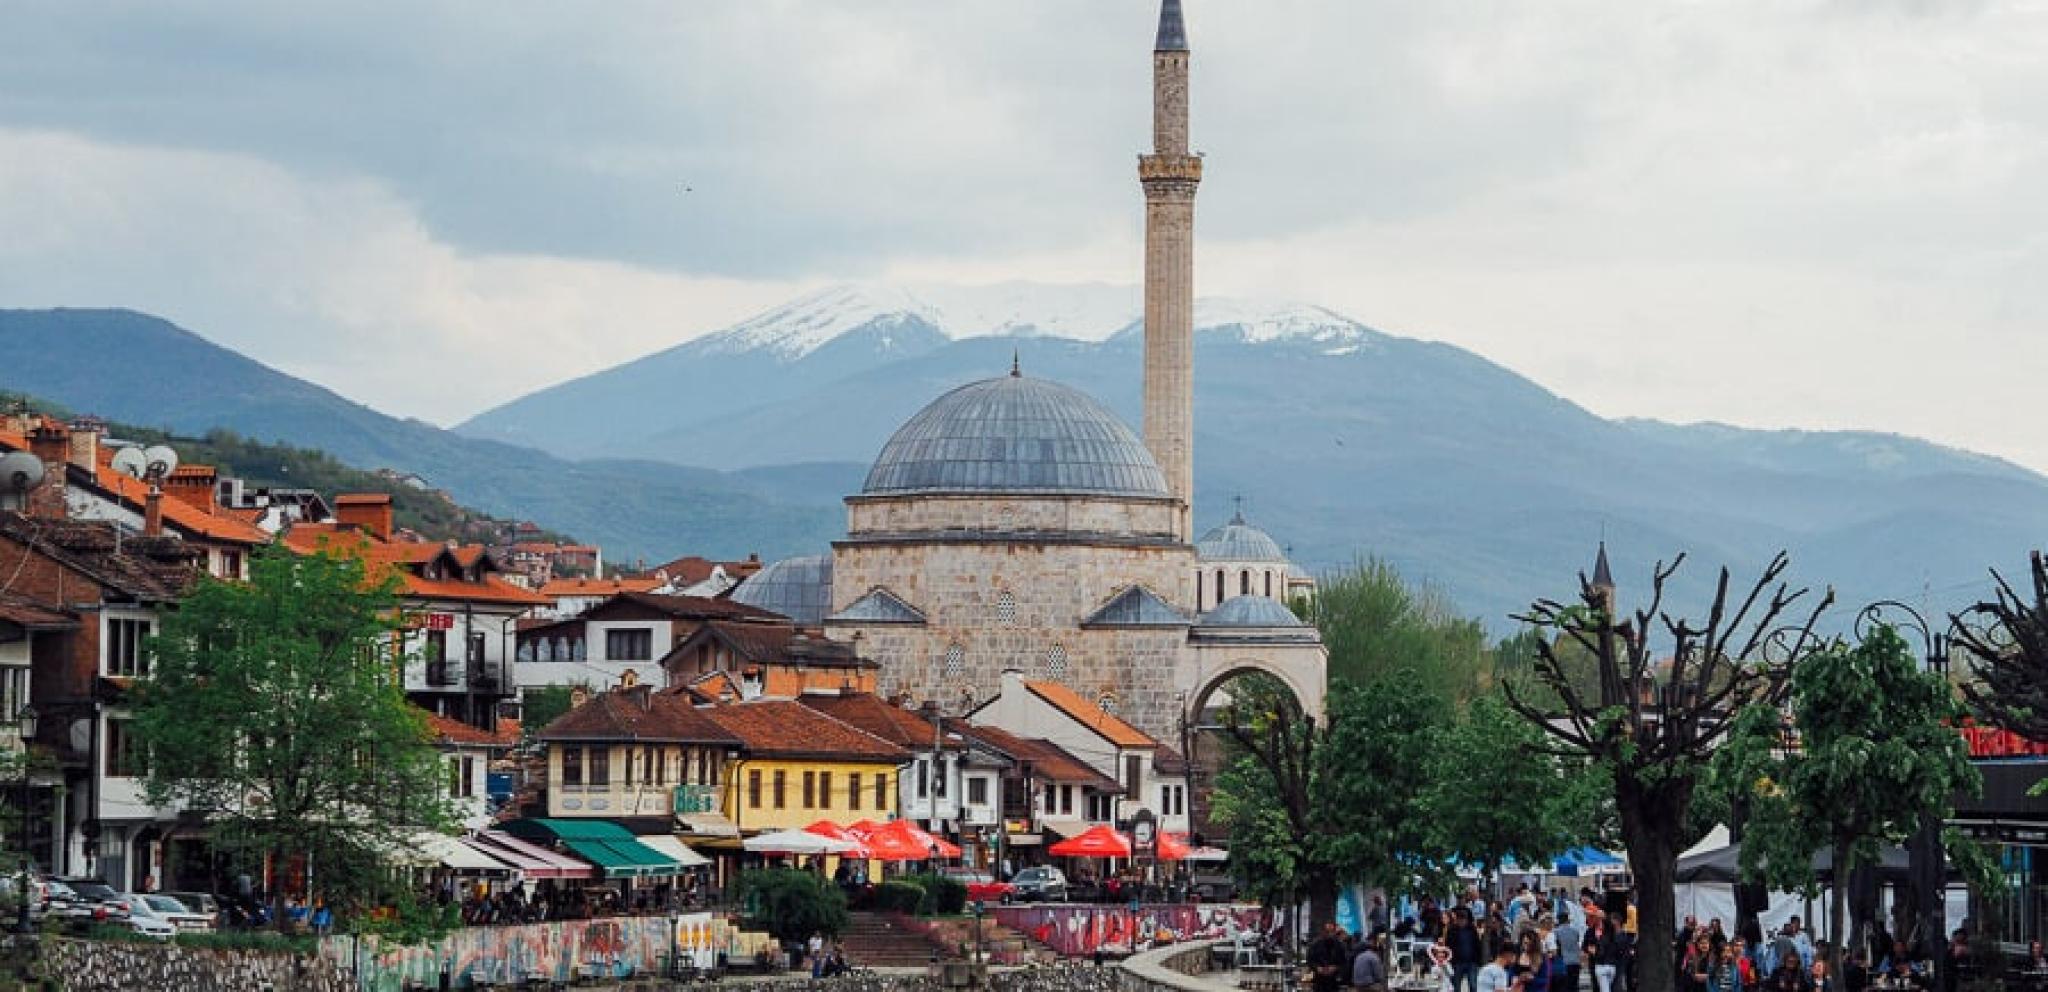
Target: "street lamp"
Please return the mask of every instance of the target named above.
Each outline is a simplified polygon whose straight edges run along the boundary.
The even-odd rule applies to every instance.
[[[20,903],[15,928],[17,933],[25,934],[30,931],[30,827],[30,790],[29,743],[36,735],[38,715],[32,705],[24,703],[17,712],[17,722],[22,745],[22,765],[19,783],[20,833],[22,847],[19,892]]]

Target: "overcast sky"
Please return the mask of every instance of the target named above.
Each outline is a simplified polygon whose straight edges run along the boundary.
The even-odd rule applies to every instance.
[[[1133,159],[1146,139],[1154,0],[785,0],[294,4],[162,1],[130,4],[12,3],[0,35],[0,306],[129,306],[163,315],[224,344],[389,411],[448,424],[519,393],[717,329],[806,288],[835,281],[1137,281],[1141,228]],[[1199,292],[1320,302],[1390,332],[1468,346],[1601,413],[1770,426],[1869,427],[1923,435],[2048,468],[2048,434],[2034,416],[2048,343],[2048,0],[1500,0],[1187,0],[1194,55],[1194,144],[1209,157],[1199,208]]]

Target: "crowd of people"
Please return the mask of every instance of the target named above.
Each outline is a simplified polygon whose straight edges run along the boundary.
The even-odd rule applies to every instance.
[[[1357,938],[1333,923],[1307,948],[1306,960],[1315,992],[1332,992],[1343,984],[1365,992],[1387,988],[1390,951],[1403,948],[1411,968],[1449,992],[1634,992],[1638,958],[1651,951],[1637,943],[1636,907],[1624,897],[1582,889],[1575,898],[1562,889],[1544,893],[1524,884],[1507,899],[1489,900],[1474,887],[1455,900],[1422,899],[1416,912],[1389,928],[1384,901],[1376,895]],[[1877,988],[1934,989],[1934,962],[1879,929],[1868,950],[1849,949],[1840,977],[1830,973],[1826,944],[1815,941],[1795,915],[1767,937],[1753,920],[1742,934],[1730,934],[1719,919],[1686,918],[1672,949],[1678,992],[1862,992]],[[1945,949],[1944,992],[1953,992],[1955,977],[1970,971],[1968,932],[1957,929]],[[2041,955],[2041,968],[2048,973],[2048,955]]]

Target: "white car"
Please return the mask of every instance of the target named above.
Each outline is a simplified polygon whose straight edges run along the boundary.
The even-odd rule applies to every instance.
[[[169,942],[180,929],[164,913],[148,903],[145,896],[134,894],[122,894],[118,899],[127,906],[127,915],[121,922],[125,923],[141,936]]]
[[[132,904],[144,907],[146,911],[171,923],[181,933],[211,933],[214,929],[214,917],[210,914],[191,910],[180,900],[171,896],[156,893],[127,895]]]

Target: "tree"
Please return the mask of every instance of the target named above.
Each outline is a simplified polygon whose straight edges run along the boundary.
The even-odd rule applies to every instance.
[[[1333,919],[1337,883],[1353,881],[1401,892],[1414,888],[1418,879],[1442,880],[1449,860],[1421,802],[1449,709],[1441,702],[1409,693],[1391,680],[1362,686],[1336,682],[1326,696],[1326,720],[1319,724],[1304,717],[1282,685],[1260,685],[1248,679],[1234,684],[1232,704],[1224,710],[1223,725],[1238,757],[1219,777],[1215,800],[1217,818],[1231,828],[1234,871],[1247,890],[1274,904],[1292,905],[1305,895],[1314,924]]]
[[[1654,567],[1648,607],[1626,616],[1615,609],[1613,588],[1580,577],[1578,603],[1539,599],[1519,619],[1546,632],[1528,676],[1540,693],[1510,681],[1502,684],[1509,705],[1549,736],[1552,754],[1601,765],[1612,777],[1616,812],[1638,894],[1638,943],[1647,948],[1671,947],[1675,932],[1672,878],[1693,795],[1713,750],[1745,703],[1776,704],[1783,699],[1793,663],[1818,645],[1813,626],[1832,601],[1832,592],[1821,598],[1802,622],[1787,622],[1805,593],[1779,581],[1790,562],[1780,553],[1743,597],[1731,599],[1730,574],[1723,568],[1703,625],[1668,614],[1664,603],[1666,584],[1685,557]],[[1650,952],[1639,957],[1633,988],[1666,989],[1676,987],[1671,955]],[[1598,692],[1583,692],[1569,657],[1575,649],[1592,658]],[[1660,629],[1669,646],[1668,672],[1662,673],[1652,631]]]
[[[523,734],[529,742],[550,723],[570,710],[576,687],[568,685],[547,685],[530,688],[523,693],[521,714]]]
[[[1996,589],[1992,599],[1980,602],[1953,619],[1958,643],[1975,662],[1974,680],[1963,683],[1964,695],[1974,713],[1992,724],[2033,740],[2048,740],[2048,567],[2040,551],[2030,554],[2031,589],[2025,596],[1994,571]]]
[[[814,934],[836,935],[845,929],[849,921],[845,893],[817,873],[793,869],[759,869],[741,872],[733,884],[734,901],[746,907],[750,922],[782,940],[803,940]]]
[[[1568,784],[1586,779],[1566,776],[1558,758],[1545,749],[1542,734],[1511,710],[1498,696],[1489,695],[1476,698],[1433,750],[1433,775],[1422,796],[1426,820],[1437,830],[1437,848],[1453,852],[1466,863],[1478,865],[1485,877],[1492,878],[1507,861],[1526,866],[1540,865],[1588,836],[1580,831],[1589,823],[1583,811],[1595,805],[1594,798]]]
[[[444,826],[449,816],[440,792],[443,777],[421,713],[406,701],[393,643],[398,608],[389,583],[371,584],[359,560],[325,555],[298,556],[273,547],[253,556],[248,583],[204,580],[150,642],[151,676],[137,683],[132,694],[133,730],[146,799],[154,805],[179,804],[210,817],[216,842],[248,864],[264,857],[280,873],[294,854],[306,856],[324,899],[344,912],[388,893],[387,861],[406,848],[411,831]]]
[[[1461,702],[1485,688],[1490,668],[1484,629],[1476,619],[1460,616],[1455,607],[1438,589],[1410,586],[1390,563],[1370,558],[1322,579],[1310,607],[1308,620],[1316,626],[1329,654],[1329,681],[1362,685],[1397,677],[1414,695]]]
[[[1725,754],[1751,796],[1751,830],[1742,853],[1744,873],[1763,876],[1777,888],[1816,894],[1811,855],[1824,847],[1831,853],[1833,969],[1840,970],[1842,950],[1851,936],[1844,927],[1849,879],[1857,869],[1876,863],[1881,845],[1900,842],[1919,827],[1924,813],[1946,818],[1957,790],[1976,789],[1981,782],[1955,724],[1962,714],[1944,678],[1922,670],[1913,650],[1894,628],[1879,624],[1855,646],[1837,643],[1806,658],[1791,673],[1790,709],[1797,742],[1786,742],[1777,710],[1755,705],[1741,716]]]

